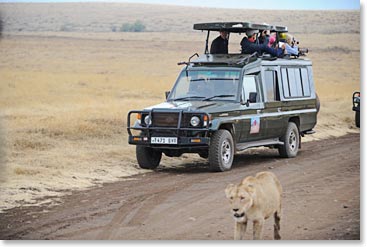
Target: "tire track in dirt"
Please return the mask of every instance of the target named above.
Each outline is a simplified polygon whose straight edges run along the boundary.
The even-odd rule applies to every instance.
[[[192,178],[187,178],[178,185],[160,188],[152,192],[144,193],[131,199],[126,200],[122,206],[117,210],[113,214],[112,218],[110,222],[104,226],[93,228],[101,230],[96,239],[115,239],[118,233],[116,233],[116,229],[122,226],[126,226],[128,227],[135,226],[139,226],[150,212],[154,209],[154,205],[158,205],[165,201],[169,196],[175,193],[179,193],[180,190],[185,188],[189,184],[197,182],[203,179],[201,175],[195,180],[190,179]],[[76,234],[74,233],[64,234],[63,237],[67,236],[72,237]]]

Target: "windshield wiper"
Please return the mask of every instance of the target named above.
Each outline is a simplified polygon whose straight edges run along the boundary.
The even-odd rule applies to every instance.
[[[188,96],[186,97],[185,97],[173,99],[173,101],[178,101],[180,100],[185,101],[183,100],[197,99],[206,98],[203,96]]]
[[[235,80],[239,80],[239,78],[209,78],[209,80],[232,80],[230,81]]]
[[[224,95],[217,95],[209,97],[204,99],[203,101],[209,101],[214,98],[224,98],[228,97],[232,97],[236,96],[232,94],[233,95],[226,94],[222,94]]]
[[[239,80],[239,78],[209,78],[205,79],[201,78],[197,78],[199,79],[191,79],[190,82],[203,81],[207,81],[222,80],[228,80],[232,81],[233,80]]]
[[[198,79],[191,79],[190,82],[203,81],[207,80],[206,79],[200,78]]]

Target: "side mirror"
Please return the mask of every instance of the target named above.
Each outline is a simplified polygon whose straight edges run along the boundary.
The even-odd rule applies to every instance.
[[[249,107],[249,100],[246,101],[242,100],[241,99],[241,103],[240,101],[241,105],[247,105],[245,106]]]
[[[166,99],[167,99],[170,93],[170,91],[166,91],[165,94]]]
[[[256,101],[257,96],[257,92],[250,92],[249,97],[249,102],[252,103],[256,103],[257,99]]]

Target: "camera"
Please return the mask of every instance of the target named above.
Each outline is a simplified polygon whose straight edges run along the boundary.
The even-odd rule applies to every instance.
[[[293,37],[292,38],[291,44],[293,48],[294,45],[299,45],[299,41],[297,40]]]
[[[304,56],[307,52],[308,54],[309,49],[308,51],[308,48],[299,48],[299,55],[302,56]]]

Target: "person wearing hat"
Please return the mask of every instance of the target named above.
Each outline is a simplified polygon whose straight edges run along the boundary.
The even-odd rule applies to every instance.
[[[265,44],[269,46],[268,43],[269,45],[270,39],[270,31],[269,29],[267,30],[263,30],[262,29],[261,34],[259,38],[258,37],[259,41],[258,43],[261,44]]]
[[[220,30],[220,34],[217,38],[212,41],[210,52],[212,54],[228,54],[228,32],[223,30]]]
[[[275,57],[282,57],[284,53],[284,47],[280,48],[274,48],[270,47],[266,44],[257,44],[255,43],[259,30],[255,30],[251,29],[246,31],[246,36],[242,39],[241,43],[242,53],[249,54],[256,52],[260,55],[263,53],[267,53],[270,54]]]
[[[294,38],[294,37],[288,34],[286,36],[285,50],[286,54],[297,56],[299,55],[299,49],[297,45],[296,45],[297,43]]]

